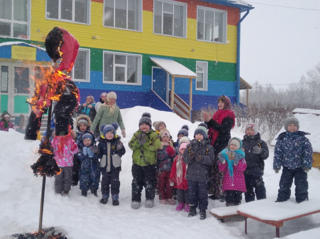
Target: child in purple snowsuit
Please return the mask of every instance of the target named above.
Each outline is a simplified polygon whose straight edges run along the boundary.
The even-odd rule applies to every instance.
[[[241,204],[242,196],[242,192],[246,192],[246,186],[245,181],[244,172],[246,168],[245,154],[242,149],[242,142],[238,137],[234,137],[229,140],[228,147],[221,151],[218,156],[219,164],[219,171],[224,172],[223,181],[223,190],[226,194],[226,206],[232,206]]]

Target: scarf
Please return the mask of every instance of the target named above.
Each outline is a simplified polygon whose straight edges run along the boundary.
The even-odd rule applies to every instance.
[[[235,159],[236,154],[240,154],[243,158],[245,155],[245,153],[240,149],[233,151],[232,151],[227,148],[223,150],[222,149],[221,154],[225,159],[228,164],[228,169],[231,177],[233,178],[234,174],[233,169],[234,161],[234,157]],[[233,157],[229,159],[229,157],[230,153],[235,155]]]
[[[182,162],[183,158],[182,155],[179,155],[177,160],[176,163],[176,177],[177,185],[181,185],[181,184],[183,180],[183,173]]]
[[[235,115],[233,111],[229,109],[222,109],[224,110],[220,110],[216,111],[212,118],[212,119],[220,125],[221,125],[223,120],[228,117],[232,119],[233,121],[232,129],[234,127],[235,123]],[[218,138],[219,132],[210,127],[209,130],[208,135],[211,140],[211,145],[213,146],[217,138]]]
[[[4,122],[4,128],[8,128],[9,126],[8,121],[4,118],[0,120]]]

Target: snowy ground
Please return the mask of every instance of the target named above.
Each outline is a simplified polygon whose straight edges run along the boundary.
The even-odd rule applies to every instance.
[[[275,238],[275,230],[272,226],[248,219],[248,235],[244,235],[244,221],[238,221],[226,223],[222,223],[207,213],[208,218],[201,222],[198,216],[194,218],[188,218],[186,212],[176,212],[174,206],[160,205],[156,196],[155,207],[151,209],[141,208],[137,210],[131,209],[131,167],[132,163],[131,152],[128,146],[128,142],[133,134],[138,128],[138,122],[143,112],[150,112],[152,121],[164,120],[175,141],[178,132],[182,125],[187,124],[189,128],[189,136],[193,138],[193,133],[198,123],[193,124],[180,118],[172,113],[159,111],[145,107],[136,107],[122,110],[122,115],[124,119],[128,138],[122,139],[128,152],[124,155],[122,170],[120,177],[121,184],[120,201],[120,206],[115,207],[110,204],[104,205],[98,203],[101,197],[97,198],[90,194],[86,198],[81,196],[78,187],[72,188],[69,196],[65,197],[55,195],[53,186],[54,178],[47,178],[44,211],[43,227],[59,227],[70,239],[133,238],[199,238],[203,239],[208,238],[230,239],[235,238]],[[33,176],[30,166],[38,160],[37,149],[39,142],[25,141],[23,135],[12,130],[8,132],[0,131],[0,143],[1,147],[0,162],[0,204],[1,208],[0,217],[0,239],[16,233],[23,233],[37,231],[39,222],[40,195],[42,182],[42,178]],[[289,235],[305,230],[320,227],[320,213],[284,223],[284,227],[281,230],[281,236],[291,238],[301,238],[298,233],[295,237]],[[281,174],[275,174],[272,169],[273,149],[270,145],[270,156],[267,160],[264,177],[266,185],[268,198],[276,198],[279,179]],[[309,199],[320,199],[320,170],[312,169],[309,174]],[[216,201],[209,200],[209,209],[216,207],[224,207],[223,203]],[[243,137],[243,132],[241,128],[235,128],[232,132],[232,136]],[[319,238],[319,230],[309,232],[308,238]],[[319,204],[319,200],[309,200],[314,202]]]

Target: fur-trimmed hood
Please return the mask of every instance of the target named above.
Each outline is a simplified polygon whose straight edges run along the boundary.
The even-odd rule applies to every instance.
[[[79,115],[76,120],[76,127],[79,131],[79,121],[82,120],[86,120],[88,123],[88,129],[90,129],[92,123],[90,117],[86,115]]]

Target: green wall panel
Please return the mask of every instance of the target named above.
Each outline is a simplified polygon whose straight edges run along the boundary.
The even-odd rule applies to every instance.
[[[8,95],[1,95],[1,107],[0,105],[1,109],[1,113],[4,111],[8,111]]]
[[[27,97],[28,96],[20,96],[18,95],[14,97],[14,113],[28,113],[29,111],[29,104],[26,103]]]

